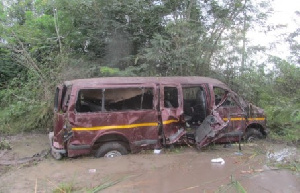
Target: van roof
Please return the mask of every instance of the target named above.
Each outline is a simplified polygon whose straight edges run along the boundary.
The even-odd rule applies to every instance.
[[[117,84],[121,85],[128,84],[135,84],[156,83],[172,84],[176,83],[189,85],[198,84],[202,84],[206,83],[223,88],[230,90],[228,86],[219,80],[207,77],[193,76],[186,76],[184,77],[104,77],[98,78],[82,79],[78,79],[67,81],[64,82],[65,85],[70,86],[82,86],[80,87],[89,86],[111,85],[115,85]]]

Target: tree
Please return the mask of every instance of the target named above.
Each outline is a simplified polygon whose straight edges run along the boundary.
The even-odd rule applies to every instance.
[[[289,44],[290,50],[290,60],[296,64],[300,65],[300,57],[299,59],[300,51],[300,45],[299,41],[300,33],[300,27],[297,27],[295,31],[291,33],[287,36],[286,40]],[[295,13],[298,18],[300,18],[300,11],[295,12]],[[298,25],[296,26],[299,26],[299,22]]]
[[[170,18],[166,25],[166,32],[163,34],[157,34],[151,42],[151,43],[141,54],[146,61],[145,64],[153,70],[146,70],[149,72],[167,72],[163,75],[198,75],[211,76],[213,71],[217,70],[225,63],[237,67],[245,63],[247,57],[245,53],[246,47],[246,42],[245,35],[250,25],[254,22],[259,22],[258,18],[263,21],[267,17],[257,16],[256,12],[260,6],[265,8],[265,4],[259,5],[254,5],[252,1],[235,1],[225,0],[223,1],[163,1],[170,14],[164,17]],[[244,42],[243,47],[239,47],[240,42]]]

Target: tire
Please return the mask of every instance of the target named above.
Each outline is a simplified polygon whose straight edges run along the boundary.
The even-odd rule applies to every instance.
[[[258,130],[254,128],[251,128],[247,129],[245,136],[245,141],[250,143],[251,142],[257,141],[258,140],[263,139],[263,134]]]
[[[128,151],[126,147],[122,142],[113,141],[111,142],[107,142],[100,146],[95,155],[95,157],[99,158],[100,157],[106,157],[110,158],[117,157],[119,156],[128,154]]]

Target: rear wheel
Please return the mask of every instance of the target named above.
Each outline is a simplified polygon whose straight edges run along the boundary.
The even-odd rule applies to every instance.
[[[124,143],[116,141],[111,141],[113,142],[108,142],[101,145],[97,151],[95,156],[98,157],[108,157],[110,158],[117,157],[119,156],[128,154],[128,151]]]
[[[258,130],[254,128],[249,128],[246,132],[245,137],[245,141],[250,142],[248,143],[253,142],[259,140],[263,138],[263,134]]]

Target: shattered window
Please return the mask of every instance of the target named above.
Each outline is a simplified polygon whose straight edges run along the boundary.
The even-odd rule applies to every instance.
[[[226,94],[229,92],[221,88],[215,87],[214,86],[215,100],[215,105],[218,106],[218,105],[225,106],[234,106],[236,105],[233,99],[228,95]],[[222,102],[222,104],[219,103]],[[226,96],[226,100],[225,98]]]
[[[235,104],[234,100],[230,97],[228,97],[222,104],[221,106],[235,106]]]
[[[164,107],[169,108],[177,108],[179,107],[178,102],[178,91],[176,87],[164,87]]]
[[[108,111],[132,110],[153,109],[153,89],[151,88],[120,88],[116,89],[105,89],[105,110]]]
[[[117,111],[136,110],[153,109],[153,88],[109,88],[107,89],[83,89],[79,91],[79,93],[76,105],[76,112],[98,112]]]
[[[216,106],[220,105],[220,103],[225,96],[227,92],[227,91],[223,89],[218,87],[214,87],[213,89],[215,96],[215,104]]]

